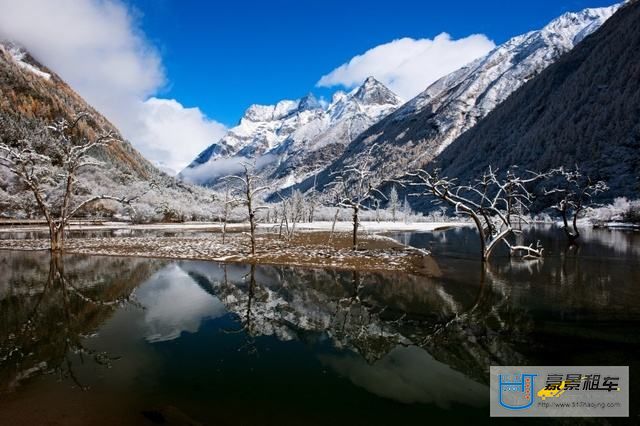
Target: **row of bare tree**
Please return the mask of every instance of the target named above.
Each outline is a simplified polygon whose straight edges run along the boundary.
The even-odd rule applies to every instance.
[[[527,171],[522,174],[516,166],[502,172],[489,168],[475,183],[461,184],[454,178],[439,175],[438,171],[417,170],[408,174],[406,179],[395,181],[388,197],[379,190],[380,178],[369,167],[373,160],[372,148],[357,165],[347,167],[333,174],[333,181],[319,192],[315,186],[304,195],[298,192],[287,198],[281,196],[280,208],[274,210],[274,220],[280,222],[280,235],[289,239],[293,237],[297,224],[304,220],[312,221],[317,207],[321,205],[336,208],[331,236],[341,208],[350,209],[352,217],[352,247],[357,250],[361,214],[363,210],[379,209],[381,202],[386,202],[394,218],[399,207],[396,185],[407,189],[412,197],[432,197],[434,201],[447,204],[459,215],[467,217],[475,224],[480,237],[481,259],[486,262],[499,244],[505,244],[512,255],[541,256],[544,250],[539,244],[519,245],[514,242],[515,236],[521,232],[521,223],[527,223],[528,214],[536,195],[553,197],[554,206],[562,217],[567,238],[572,242],[579,238],[578,217],[591,204],[593,196],[607,189],[605,182],[594,181],[583,175],[577,167],[571,171],[561,168],[542,173]],[[72,217],[100,200],[111,200],[129,206],[138,197],[83,193],[76,185],[78,174],[85,168],[100,166],[93,156],[95,149],[107,147],[118,140],[114,134],[107,133],[90,140],[80,136],[76,128],[81,121],[92,119],[87,113],[81,113],[71,122],[61,120],[48,127],[38,138],[0,141],[0,164],[18,177],[32,194],[39,209],[48,224],[52,251],[62,251],[64,247],[64,232]],[[222,230],[224,243],[230,208],[244,206],[247,210],[252,256],[256,250],[256,230],[259,211],[268,208],[260,204],[261,196],[269,187],[259,185],[259,177],[253,165],[245,162],[243,174],[224,177],[227,184],[223,201]],[[541,194],[534,194],[533,187],[540,187],[541,182],[549,182],[551,189],[544,188]]]

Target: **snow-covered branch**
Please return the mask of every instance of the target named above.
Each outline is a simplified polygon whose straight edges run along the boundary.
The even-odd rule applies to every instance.
[[[535,197],[529,189],[529,185],[539,180],[549,177],[551,173],[537,173],[526,170],[526,176],[519,176],[517,168],[513,167],[502,174],[490,167],[474,184],[464,185],[458,184],[455,179],[440,176],[438,169],[432,172],[417,170],[409,175],[413,180],[410,185],[423,190],[412,195],[415,196],[431,196],[452,206],[457,214],[466,216],[472,219],[479,233],[481,246],[481,259],[486,262],[500,241],[509,248],[510,254],[524,253],[528,256],[541,256],[543,251],[541,247],[525,246],[512,244],[508,239],[519,232],[519,224],[527,220],[523,217]]]
[[[45,128],[45,132],[34,135],[30,138],[19,138],[0,144],[0,164],[17,177],[31,192],[41,213],[48,223],[52,252],[64,249],[64,231],[69,220],[81,210],[96,201],[108,199],[128,204],[133,200],[129,198],[86,194],[88,198],[73,207],[73,200],[79,195],[77,189],[77,178],[79,170],[103,165],[90,155],[92,150],[98,147],[106,147],[118,139],[113,132],[107,132],[92,139],[82,137],[78,127],[82,121],[92,119],[91,115],[83,112],[70,121],[62,119]]]

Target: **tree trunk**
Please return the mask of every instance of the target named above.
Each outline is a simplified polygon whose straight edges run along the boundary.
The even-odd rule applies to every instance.
[[[572,223],[573,231],[570,229],[567,217],[568,213],[566,208],[561,211],[563,220],[563,229],[568,239],[570,244],[573,244],[577,240],[579,236],[579,232],[577,229],[577,211],[574,215]]]
[[[222,243],[225,244],[226,242],[226,233],[227,223],[227,219],[225,216],[222,226]]]
[[[495,247],[512,233],[512,228],[507,228],[491,239],[487,245],[485,242],[485,248],[483,253],[482,260],[484,262],[488,261]]]
[[[484,229],[482,223],[480,219],[477,215],[470,213],[472,212],[467,212],[467,215],[471,217],[475,224],[479,235],[480,247],[481,261],[486,263],[488,255],[486,252],[486,239]]]
[[[353,249],[355,252],[358,248],[357,240],[358,220],[358,210],[359,210],[357,206],[354,206],[353,209]]]
[[[64,226],[57,226],[53,223],[49,224],[50,242],[50,252],[62,252],[64,249]]]
[[[581,209],[578,207],[575,212],[574,215],[572,223],[573,229],[573,235],[570,239],[570,242],[573,243],[578,239],[580,235],[579,231],[577,227],[577,220]]]
[[[255,219],[254,214],[252,211],[249,215],[250,227],[251,251],[251,255],[255,255]]]

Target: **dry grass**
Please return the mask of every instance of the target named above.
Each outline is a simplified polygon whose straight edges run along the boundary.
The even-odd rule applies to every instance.
[[[235,263],[269,264],[370,271],[399,271],[417,274],[438,275],[439,271],[427,252],[403,245],[389,238],[374,235],[360,236],[358,251],[351,250],[351,233],[335,233],[331,239],[328,232],[302,232],[290,240],[280,239],[277,234],[263,233],[257,235],[256,255],[250,256],[249,237],[243,233],[228,233],[224,245],[220,233],[210,233],[205,236],[189,236],[169,237],[163,236],[121,237],[68,238],[66,242],[66,253],[81,254],[207,260]],[[46,250],[50,247],[47,239],[37,240],[0,240],[0,249],[23,250]]]

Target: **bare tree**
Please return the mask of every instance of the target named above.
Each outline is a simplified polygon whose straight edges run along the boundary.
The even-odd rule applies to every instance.
[[[255,173],[255,165],[247,163],[242,163],[243,171],[242,176],[230,175],[222,178],[228,182],[234,181],[239,183],[242,196],[234,198],[229,201],[237,205],[244,205],[247,207],[250,230],[251,255],[255,255],[255,241],[256,219],[256,215],[258,211],[267,207],[255,207],[255,200],[256,196],[267,189],[267,186],[256,187],[256,182],[259,178]]]
[[[292,232],[296,223],[299,223],[303,221],[305,214],[305,198],[301,191],[295,190],[292,195],[291,200],[291,212]]]
[[[305,198],[301,191],[295,189],[289,198],[283,196],[278,192],[277,194],[281,201],[282,216],[280,224],[280,236],[282,236],[282,230],[284,224],[286,233],[286,239],[292,239],[295,233],[296,224],[302,222],[305,217]]]
[[[403,217],[404,223],[407,223],[408,221],[409,216],[413,213],[411,206],[408,200],[407,196],[405,196],[405,197],[402,208],[403,212]]]
[[[411,195],[418,196],[431,195],[453,206],[457,214],[465,215],[472,219],[479,233],[482,261],[487,261],[498,243],[503,242],[509,249],[510,254],[523,253],[525,257],[542,257],[543,250],[539,243],[535,246],[516,245],[510,241],[510,237],[522,232],[515,224],[515,220],[527,222],[523,215],[527,212],[534,196],[526,186],[549,175],[530,172],[526,178],[517,176],[515,168],[509,169],[501,179],[491,167],[474,185],[458,185],[454,179],[439,176],[438,170],[432,173],[423,170],[419,170],[411,174],[416,180],[410,184],[422,188],[423,192]]]
[[[282,212],[280,224],[279,236],[281,239],[282,235],[283,226],[284,224],[286,239],[288,240],[293,237],[295,230],[295,222],[290,225],[289,218],[290,220],[290,213],[293,209],[293,201],[292,197],[288,198],[284,197],[278,192],[277,194],[281,201],[281,210]],[[291,215],[291,219],[294,221],[292,213]]]
[[[308,222],[310,223],[314,221],[315,210],[319,202],[319,197],[317,189],[317,173],[314,177],[314,185],[310,190],[305,193],[307,199],[308,205]]]
[[[353,250],[357,250],[358,246],[357,232],[359,225],[359,215],[361,210],[368,209],[370,204],[379,196],[386,200],[384,194],[377,189],[374,185],[378,180],[376,175],[371,171],[369,166],[373,159],[372,151],[375,147],[374,144],[370,149],[359,166],[357,165],[348,166],[340,172],[333,174],[336,175],[335,180],[328,185],[334,187],[337,191],[337,205],[341,207],[350,208],[352,211],[352,219],[353,227],[352,242]]]
[[[230,187],[227,182],[225,185],[225,191],[223,208],[222,225],[221,231],[222,233],[222,243],[225,244],[226,240],[226,234],[229,215],[230,211],[234,205],[232,201],[230,191]]]
[[[395,185],[393,185],[390,192],[389,197],[389,208],[391,209],[392,219],[394,223],[396,220],[396,214],[398,210],[399,206],[399,198],[397,190]]]
[[[0,143],[0,165],[4,166],[22,181],[33,195],[40,212],[44,217],[48,226],[52,251],[62,251],[64,247],[64,233],[70,219],[87,207],[100,200],[112,200],[129,205],[136,198],[116,197],[108,195],[84,195],[83,200],[75,200],[81,196],[77,190],[78,174],[88,167],[103,165],[91,156],[91,151],[99,147],[105,147],[119,140],[113,132],[108,132],[90,140],[81,136],[78,127],[81,121],[92,118],[88,113],[79,113],[72,122],[62,119],[47,127],[45,134],[13,140],[8,143]]]
[[[556,196],[557,201],[553,207],[559,212],[563,220],[563,229],[570,243],[574,243],[579,238],[580,234],[577,224],[578,219],[588,206],[595,195],[608,190],[607,184],[603,181],[592,181],[590,177],[583,175],[576,165],[575,169],[569,170],[562,167],[551,172],[558,175],[562,178],[559,187],[549,190],[545,190],[546,195]]]

